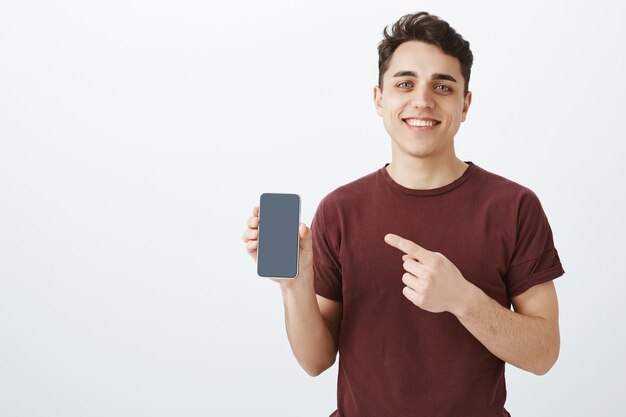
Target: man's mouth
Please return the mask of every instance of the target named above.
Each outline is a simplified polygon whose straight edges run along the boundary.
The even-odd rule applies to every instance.
[[[436,126],[442,122],[429,118],[407,118],[402,120],[409,126],[415,128],[423,128],[418,130],[424,130]]]

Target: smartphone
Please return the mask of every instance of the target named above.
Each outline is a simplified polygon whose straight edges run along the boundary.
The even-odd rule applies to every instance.
[[[259,218],[257,252],[257,274],[262,277],[283,278],[295,278],[298,274],[299,240],[300,207],[301,205],[300,196],[296,194],[263,193],[260,198]]]

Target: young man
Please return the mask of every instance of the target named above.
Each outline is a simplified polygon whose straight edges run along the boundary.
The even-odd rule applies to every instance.
[[[544,374],[554,365],[559,353],[558,305],[553,279],[565,274],[554,246],[551,229],[537,196],[527,188],[455,157],[454,136],[467,115],[472,96],[468,88],[473,57],[467,42],[440,18],[424,12],[403,16],[379,44],[379,85],[374,87],[375,108],[392,140],[392,163],[333,191],[320,202],[309,230],[301,223],[300,275],[294,280],[274,279],[281,284],[288,337],[297,360],[308,373],[316,376],[331,366],[339,352],[338,408],[331,416],[356,417],[412,416],[499,417],[510,415],[505,408],[505,362],[538,375]],[[258,210],[256,206],[243,237],[251,256],[256,260]]]

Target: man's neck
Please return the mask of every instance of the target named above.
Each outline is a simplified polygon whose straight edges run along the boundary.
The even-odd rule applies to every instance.
[[[463,174],[469,165],[456,157],[451,158],[441,159],[419,159],[415,158],[408,160],[394,160],[385,168],[395,182],[407,188],[414,189],[425,190],[443,187],[453,182]]]

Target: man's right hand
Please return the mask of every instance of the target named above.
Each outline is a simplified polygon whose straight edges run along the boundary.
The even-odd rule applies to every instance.
[[[299,224],[299,236],[300,234],[299,244],[298,275],[294,279],[276,278],[269,278],[278,283],[284,288],[291,288],[303,284],[312,284],[313,280],[313,259],[312,236],[311,230],[303,223]],[[259,224],[259,207],[255,206],[252,211],[252,215],[247,222],[247,228],[244,232],[242,238],[246,246],[246,250],[255,262],[257,261],[258,228]]]

